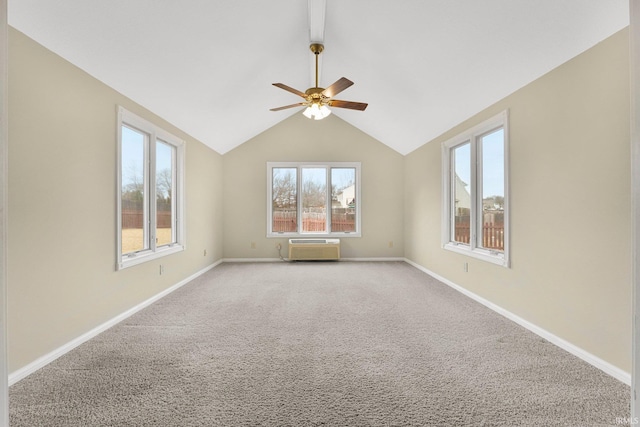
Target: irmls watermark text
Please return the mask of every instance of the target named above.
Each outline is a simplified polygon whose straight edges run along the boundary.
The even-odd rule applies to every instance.
[[[615,421],[616,425],[627,426],[640,425],[640,417],[616,417]]]

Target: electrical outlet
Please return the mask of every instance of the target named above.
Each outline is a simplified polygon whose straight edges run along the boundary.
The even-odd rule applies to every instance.
[[[256,249],[256,244],[255,242],[251,242],[251,249]]]
[[[203,254],[203,256],[207,256],[207,251],[208,250],[204,249]]]
[[[464,272],[468,272],[468,264],[466,261],[464,264],[463,270],[464,268]]]
[[[160,275],[164,274],[164,267],[165,266],[161,265],[159,267],[159,273]]]
[[[283,249],[282,248],[282,245],[279,243],[276,244],[276,249],[279,250]]]
[[[389,241],[388,246],[389,248],[393,248],[394,244],[393,241]]]

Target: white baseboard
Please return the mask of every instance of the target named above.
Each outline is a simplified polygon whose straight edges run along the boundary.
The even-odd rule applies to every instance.
[[[397,262],[404,262],[406,258],[400,257],[371,257],[367,258],[341,258],[337,261],[362,262],[386,262],[390,261]],[[284,262],[280,258],[225,258],[222,260],[226,263],[241,263],[264,262]],[[285,262],[288,262],[289,260],[285,258]]]
[[[628,385],[631,385],[631,374],[617,367],[573,344],[530,322],[518,316],[482,297],[422,266],[409,259],[405,258],[404,261],[427,274],[485,306],[499,314],[527,329],[548,341],[576,356],[611,376]]]
[[[39,358],[25,366],[9,374],[8,381],[9,387],[34,372],[50,363],[80,345],[115,325],[181,287],[194,279],[221,264],[224,261],[221,259],[186,278],[181,281],[115,317],[69,342],[53,351]]]

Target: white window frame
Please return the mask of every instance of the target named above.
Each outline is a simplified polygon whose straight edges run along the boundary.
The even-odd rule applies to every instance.
[[[361,208],[362,204],[361,189],[361,162],[267,162],[267,238],[279,237],[278,238],[288,237],[361,237]],[[326,168],[327,178],[327,232],[301,232],[302,221],[298,221],[298,231],[294,232],[272,232],[273,221],[272,200],[272,181],[274,168],[296,168],[297,172],[296,183],[298,218],[302,218],[302,211],[303,207],[301,201],[302,194],[301,187],[301,172],[303,168]],[[356,230],[352,232],[335,232],[331,231],[331,168],[354,168],[355,170],[356,226]]]
[[[116,269],[119,270],[186,250],[185,192],[185,141],[160,128],[154,124],[118,105],[117,112],[117,231],[116,243],[117,249],[117,258]],[[149,249],[122,255],[122,126],[130,127],[148,135],[149,143],[145,151],[144,179],[145,183],[145,200],[144,204],[145,214],[148,219],[148,225],[144,238],[149,242]],[[173,180],[174,178],[175,202],[172,212],[173,227],[176,239],[174,243],[157,247],[155,239],[156,231],[156,203],[150,203],[156,200],[155,171],[155,157],[156,143],[159,140],[172,146],[177,150],[173,165],[174,169]]]
[[[442,143],[442,169],[443,175],[442,204],[443,208],[442,221],[442,245],[444,249],[506,267],[510,267],[510,232],[509,183],[509,136],[508,109],[466,131]],[[482,137],[501,128],[504,130],[504,252],[479,247],[479,231],[482,227],[482,215],[477,214],[482,211],[482,158],[478,142]],[[455,182],[452,177],[453,173],[452,153],[454,149],[465,143],[471,143],[471,181],[470,185],[471,201],[471,236],[469,245],[453,241],[453,202]]]

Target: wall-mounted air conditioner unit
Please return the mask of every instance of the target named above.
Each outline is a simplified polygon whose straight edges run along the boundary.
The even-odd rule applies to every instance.
[[[289,239],[289,260],[338,260],[340,257],[340,239],[313,239]]]

